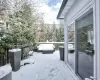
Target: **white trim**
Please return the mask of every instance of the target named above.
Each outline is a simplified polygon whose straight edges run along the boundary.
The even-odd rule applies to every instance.
[[[69,20],[68,21],[67,23],[71,24],[72,22],[73,21],[74,21],[79,18],[87,12],[92,8],[93,8],[93,0],[92,1],[88,3],[85,5],[84,6],[80,11],[76,14]]]
[[[68,27],[65,19],[64,22],[64,44],[65,42],[64,47],[64,56],[65,54],[64,59],[65,63],[67,64],[68,58]]]
[[[75,25],[75,21],[76,20],[72,21],[67,25],[69,26],[74,23]]]
[[[100,46],[100,0],[95,0],[94,4],[95,2],[94,7],[94,20],[95,20],[94,24],[95,36],[94,34],[95,40],[95,66],[96,64],[95,69],[95,75],[94,75],[96,79],[94,80],[100,80],[100,48],[99,50]]]
[[[61,13],[60,18],[64,18],[64,17],[66,14],[70,9],[76,0],[68,0],[67,3],[64,8],[62,12]]]

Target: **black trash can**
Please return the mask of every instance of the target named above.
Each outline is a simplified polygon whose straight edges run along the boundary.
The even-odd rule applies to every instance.
[[[38,48],[36,47],[34,47],[33,50],[34,52],[38,52]]]
[[[64,47],[63,46],[59,46],[60,57],[61,58],[59,59],[64,61]]]
[[[13,50],[9,50],[10,61],[11,65],[13,71],[18,71],[20,68],[21,56],[21,49],[11,49]]]

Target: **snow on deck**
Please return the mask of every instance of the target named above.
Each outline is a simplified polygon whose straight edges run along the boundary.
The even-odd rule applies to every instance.
[[[34,64],[28,64],[24,66],[21,67],[19,71],[15,72],[12,72],[12,80],[78,80],[75,75],[72,74],[72,73],[67,66],[63,61],[60,61],[59,55],[59,51],[57,51],[53,54],[49,54],[35,53],[34,51],[34,55],[30,57],[32,58],[36,61],[35,62]]]

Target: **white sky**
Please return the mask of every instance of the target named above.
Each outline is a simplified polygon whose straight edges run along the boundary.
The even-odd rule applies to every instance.
[[[63,1],[61,1],[57,3],[55,4],[57,5],[53,5],[51,6],[47,4],[50,0],[46,0],[46,2],[44,1],[40,3],[41,5],[40,10],[43,14],[44,12],[44,22],[50,24],[54,23],[55,22],[57,24],[59,24],[59,22],[56,18],[61,5],[61,2]]]

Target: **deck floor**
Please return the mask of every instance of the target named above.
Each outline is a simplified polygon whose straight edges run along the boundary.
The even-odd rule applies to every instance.
[[[59,51],[55,51],[54,54],[46,54],[38,53],[34,52],[34,55],[30,57],[32,58],[36,61],[35,62],[34,64],[28,64],[24,66],[21,67],[19,71],[15,72],[12,72],[12,80],[78,80],[76,76],[73,74],[72,73],[65,63],[64,62],[60,60],[59,53]]]

